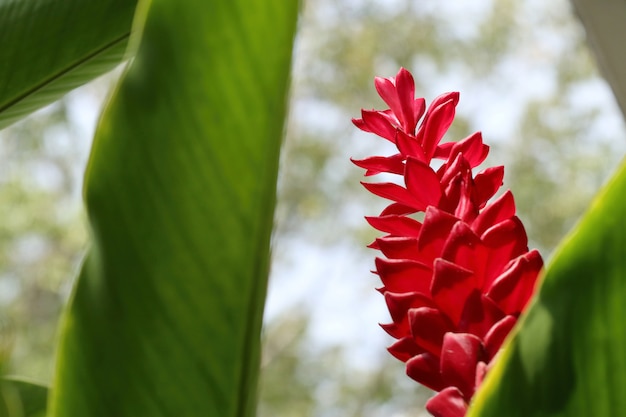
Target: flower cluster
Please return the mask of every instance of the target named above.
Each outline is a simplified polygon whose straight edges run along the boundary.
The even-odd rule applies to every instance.
[[[403,176],[404,186],[389,182],[362,184],[373,194],[392,201],[379,216],[366,218],[370,225],[387,234],[369,245],[385,256],[376,260],[376,272],[384,285],[381,289],[393,322],[381,326],[398,341],[388,348],[391,354],[406,364],[407,375],[438,393],[425,406],[435,417],[462,417],[500,347],[532,295],[543,262],[537,250],[529,251],[526,232],[515,212],[515,204],[510,190],[494,198],[502,183],[504,172],[503,166],[486,168],[474,175],[472,171],[486,159],[489,150],[479,131],[457,142],[439,143],[453,121],[460,94],[453,92],[436,97],[427,110],[424,98],[415,98],[414,77],[403,67],[394,78],[375,78],[376,91],[390,108],[382,111],[363,109],[361,118],[352,121],[360,130],[373,133],[395,144],[399,153],[389,156],[376,156],[352,162],[366,170],[366,177],[384,172]],[[436,169],[430,166],[433,160],[440,160]]]

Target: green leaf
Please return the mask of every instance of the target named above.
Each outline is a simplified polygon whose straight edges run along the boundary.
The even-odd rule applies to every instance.
[[[582,220],[561,246],[547,270],[537,298],[522,321],[514,337],[506,344],[505,349],[477,395],[467,417],[489,417],[578,416],[613,417],[626,415],[626,323],[626,220],[626,162],[596,199]]]
[[[278,161],[283,128],[292,46],[298,9],[297,2],[278,0],[181,1],[157,0],[140,4],[134,30],[144,29],[137,53],[100,120],[86,175],[85,198],[94,240],[62,323],[56,375],[50,403],[51,416],[66,417],[250,416],[254,414],[262,316],[267,279]]]
[[[5,127],[34,111],[58,99],[64,94],[106,72],[121,62],[127,46],[136,0],[0,0],[0,128]]]
[[[6,377],[1,380],[0,385],[0,415],[12,417],[44,417],[46,412],[46,405],[48,388],[42,385],[33,382],[11,377]]]

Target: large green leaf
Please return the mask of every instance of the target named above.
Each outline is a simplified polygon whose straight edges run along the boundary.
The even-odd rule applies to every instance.
[[[0,129],[35,110],[56,100],[72,89],[87,82],[109,70],[121,62],[127,45],[136,0],[0,0]]]
[[[559,250],[548,268],[537,298],[520,324],[519,330],[506,346],[498,362],[489,374],[467,417],[513,417],[580,416],[609,417],[626,416],[626,285],[626,163],[620,170],[594,202],[588,212]]]
[[[56,375],[50,405],[52,417],[245,416],[254,414],[261,320],[266,288],[278,160],[283,124],[292,46],[297,13],[297,2],[280,0],[156,0],[140,3],[135,34],[140,32],[145,16],[145,26],[136,56],[109,103],[98,126],[86,176],[85,197],[94,240],[62,324]]]
[[[46,413],[46,404],[48,388],[42,385],[32,382],[15,378],[3,378],[0,382],[0,416],[7,417],[44,417]]]

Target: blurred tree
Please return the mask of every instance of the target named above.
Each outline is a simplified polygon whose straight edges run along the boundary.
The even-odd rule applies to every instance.
[[[5,371],[10,372],[17,368],[24,374],[44,380],[48,379],[52,369],[51,353],[54,346],[56,321],[68,293],[70,280],[80,259],[85,244],[86,234],[81,219],[80,205],[76,197],[79,193],[80,183],[75,173],[76,165],[80,163],[80,153],[74,143],[77,139],[68,125],[67,103],[62,101],[36,114],[27,122],[19,123],[3,131],[0,143],[0,217],[0,303],[3,318],[12,323],[15,340],[11,366]]]
[[[377,235],[361,220],[363,215],[376,214],[384,205],[358,186],[362,171],[350,166],[347,158],[390,152],[377,141],[355,130],[349,118],[358,117],[360,108],[383,107],[373,87],[373,76],[391,76],[403,65],[415,73],[418,94],[430,101],[438,94],[454,88],[462,92],[458,115],[447,138],[455,141],[480,128],[494,151],[487,163],[507,166],[505,182],[515,192],[519,215],[524,219],[532,243],[548,254],[572,225],[625,151],[624,128],[608,90],[598,75],[584,41],[584,34],[565,1],[520,3],[509,0],[485,0],[455,5],[404,0],[307,0],[300,25],[294,73],[292,103],[281,172],[274,262],[285,264],[296,259],[297,242],[331,251],[340,245],[349,245],[368,266],[373,255],[362,247]],[[0,306],[2,315],[13,321],[16,342],[9,370],[48,381],[52,364],[55,325],[87,238],[80,215],[79,173],[85,161],[84,140],[68,122],[71,108],[82,105],[67,99],[0,134]],[[353,346],[318,340],[310,333],[311,313],[298,299],[267,324],[259,409],[261,417],[419,415],[429,393],[404,375],[403,365],[381,349],[370,363],[358,363],[353,357]],[[366,284],[354,289],[357,298],[378,297],[372,290],[378,283],[374,275],[355,278]],[[295,277],[274,275],[273,286],[280,286]],[[84,98],[94,93],[94,86],[75,94]],[[380,329],[380,339],[371,345],[391,342]],[[104,88],[96,87],[96,94],[102,100]]]
[[[403,364],[390,362],[390,366],[376,366],[365,368],[357,368],[346,366],[346,350],[341,346],[331,346],[320,348],[311,345],[306,333],[309,319],[306,312],[289,310],[266,326],[264,337],[264,356],[259,409],[259,417],[283,416],[288,417],[323,416],[362,417],[373,417],[382,415],[403,416],[411,416],[418,415],[422,404],[430,394],[425,390],[415,391],[415,384],[402,375]]]

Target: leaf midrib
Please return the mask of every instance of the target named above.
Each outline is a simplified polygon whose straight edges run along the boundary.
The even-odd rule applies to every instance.
[[[126,41],[130,36],[130,30],[102,47],[96,50],[56,73],[45,79],[40,83],[35,85],[22,94],[9,101],[4,105],[0,105],[0,115],[11,108],[17,105],[24,100],[34,95],[43,90],[48,86],[85,64],[103,54],[114,47]]]

